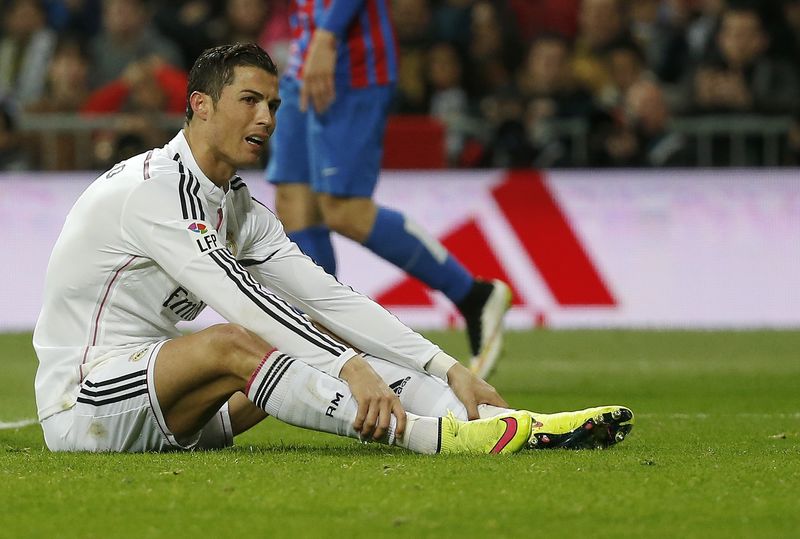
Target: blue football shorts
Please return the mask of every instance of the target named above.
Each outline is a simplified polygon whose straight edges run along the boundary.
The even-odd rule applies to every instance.
[[[306,113],[300,110],[300,85],[296,79],[283,77],[280,82],[281,105],[277,114],[277,128],[271,139],[271,151],[266,178],[274,184],[285,183],[309,183],[314,192],[350,197],[371,197],[379,175],[383,150],[383,138],[394,86],[374,86],[362,89],[337,87],[335,100],[323,115],[317,114],[310,105]]]

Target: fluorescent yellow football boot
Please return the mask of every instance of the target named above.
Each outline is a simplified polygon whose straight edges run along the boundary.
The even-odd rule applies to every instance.
[[[525,447],[531,437],[531,430],[532,418],[529,412],[521,411],[517,411],[488,418],[470,421],[460,421],[451,413],[441,419],[440,443],[439,452],[454,454],[499,454],[514,453]]]
[[[598,449],[610,447],[624,440],[634,426],[634,414],[629,408],[615,405],[590,408],[578,411],[549,414],[530,412],[533,419],[532,429],[528,447],[534,449],[564,448],[571,449]]]

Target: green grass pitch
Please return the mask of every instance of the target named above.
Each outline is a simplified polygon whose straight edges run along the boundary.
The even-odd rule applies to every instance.
[[[96,454],[51,454],[45,450],[38,425],[0,430],[0,537],[106,538],[111,537],[429,537],[798,537],[800,522],[800,331],[762,332],[533,331],[508,334],[506,354],[492,382],[513,405],[547,412],[602,404],[627,404],[637,413],[637,424],[629,440],[608,451],[539,451],[499,457],[419,456],[376,445],[362,446],[353,441],[287,427],[272,419],[237,439],[237,447],[219,452],[128,455]],[[28,335],[0,335],[0,423],[34,417],[32,384],[35,362]],[[435,333],[430,338],[457,354],[467,352],[463,334]]]

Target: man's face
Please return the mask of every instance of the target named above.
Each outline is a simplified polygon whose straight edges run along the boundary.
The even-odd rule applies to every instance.
[[[543,40],[538,43],[532,48],[528,58],[528,69],[530,76],[539,81],[541,86],[550,90],[555,90],[564,77],[564,70],[567,60],[568,52],[564,44],[556,40]]]
[[[583,0],[580,7],[579,20],[582,35],[587,41],[591,47],[601,47],[607,44],[617,36],[622,28],[621,16],[617,0]]]
[[[275,128],[275,117],[280,101],[278,94],[278,78],[262,69],[248,66],[236,66],[231,84],[224,86],[219,99],[209,110],[207,131],[211,150],[215,158],[236,168],[257,164]]]
[[[139,0],[106,0],[102,5],[103,13],[103,23],[105,31],[116,38],[125,39],[135,36],[142,32],[148,22],[147,14],[145,9],[141,4]]]
[[[726,60],[735,67],[747,66],[766,50],[768,43],[757,14],[749,11],[732,11],[724,14],[718,39],[719,46]]]

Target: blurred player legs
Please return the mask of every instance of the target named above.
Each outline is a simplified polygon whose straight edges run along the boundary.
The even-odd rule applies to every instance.
[[[336,99],[328,110],[321,114],[311,110],[304,112],[300,109],[300,83],[292,78],[282,77],[280,90],[283,102],[278,112],[278,128],[272,138],[272,151],[267,173],[268,180],[277,185],[276,210],[289,236],[310,257],[332,275],[336,272],[336,261],[330,237],[331,230],[358,242],[432,288],[440,291],[457,306],[466,323],[472,357],[471,369],[482,378],[489,375],[501,350],[503,317],[510,304],[510,289],[500,281],[489,282],[474,278],[461,263],[421,227],[396,210],[376,205],[371,199],[378,178],[383,149],[382,143],[393,86],[358,89],[337,89]]]

